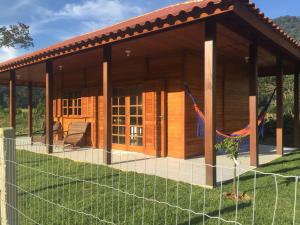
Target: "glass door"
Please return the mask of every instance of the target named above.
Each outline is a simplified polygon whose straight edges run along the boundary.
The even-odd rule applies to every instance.
[[[130,136],[129,138],[130,142],[129,142],[131,146],[143,146],[143,108],[142,93],[142,89],[139,87],[131,87],[129,93],[130,91],[130,104],[129,102],[130,110]]]
[[[118,88],[113,88],[112,105],[112,142],[114,145],[114,147],[124,150],[142,150],[141,147],[143,147],[143,92],[141,86],[129,86],[127,87]]]
[[[113,89],[112,108],[112,143],[115,144],[126,144],[126,115],[125,110],[126,106],[125,95],[125,90],[122,88],[115,88]]]

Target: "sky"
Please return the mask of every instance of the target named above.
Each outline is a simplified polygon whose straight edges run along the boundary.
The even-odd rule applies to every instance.
[[[17,22],[21,22],[30,26],[30,31],[34,41],[34,47],[26,50],[9,48],[0,48],[0,62],[4,61],[22,54],[42,48],[77,35],[81,34],[105,27],[134,16],[140,15],[165,6],[179,2],[181,0],[0,0],[0,27],[4,25],[14,24]],[[300,0],[253,0],[257,5],[268,17],[273,18],[286,15],[300,16]]]

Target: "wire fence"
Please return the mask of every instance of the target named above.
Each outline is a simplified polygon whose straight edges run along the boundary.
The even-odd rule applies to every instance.
[[[168,224],[172,225],[195,224],[211,225],[230,224],[273,224],[300,224],[300,217],[300,190],[298,176],[286,176],[271,172],[263,172],[255,170],[247,170],[237,167],[237,196],[233,194],[233,167],[217,167],[218,175],[218,187],[212,189],[203,187],[205,179],[205,169],[207,165],[193,161],[188,161],[165,158],[157,158],[135,153],[112,151],[112,166],[103,165],[103,154],[101,150],[85,148],[84,149],[66,148],[59,146],[53,146],[54,152],[50,155],[46,153],[47,145],[32,142],[28,139],[2,139],[9,154],[1,154],[1,168],[16,168],[16,176],[15,181],[6,179],[1,171],[1,181],[7,185],[7,190],[16,190],[16,204],[11,203],[1,194],[1,207],[13,212],[15,224],[42,225],[69,225],[128,224]],[[16,151],[14,151],[14,143],[16,143]],[[1,208],[1,218],[4,212]],[[15,158],[9,155],[15,154]]]

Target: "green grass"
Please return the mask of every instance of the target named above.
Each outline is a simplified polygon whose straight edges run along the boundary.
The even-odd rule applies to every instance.
[[[28,133],[28,110],[26,109],[18,108],[16,111],[16,135],[27,135]],[[33,108],[33,133],[40,132],[44,129],[43,126],[45,120],[45,116],[43,112],[39,112],[38,109]],[[9,117],[9,108],[5,108],[0,110],[0,127],[8,127],[10,126]]]
[[[177,216],[178,224],[188,224],[191,217],[191,224],[209,224],[213,225],[218,224],[218,220],[191,214],[186,211],[178,210],[163,203],[165,200],[171,205],[177,206],[177,182],[157,177],[155,186],[155,176],[145,176],[145,188],[144,184],[144,175],[130,172],[126,173],[107,167],[75,162],[54,157],[21,151],[17,151],[18,165],[17,169],[18,179],[18,208],[25,216],[20,215],[19,220],[21,225],[26,224],[30,225],[41,224],[49,225],[78,224],[84,225],[107,224],[100,221],[95,217],[108,221],[112,221],[116,224],[166,224],[175,225]],[[178,200],[180,208],[191,209],[196,212],[203,212],[204,191],[206,199],[205,211],[208,215],[217,217],[219,213],[219,205],[220,187],[212,190],[179,182],[178,189]],[[256,204],[255,225],[272,224],[273,213],[275,202],[276,190],[274,176],[257,175]],[[275,224],[282,225],[292,224],[294,199],[295,183],[293,179],[286,179],[277,177],[279,196]],[[238,221],[242,224],[252,224],[253,190],[254,172],[249,172],[240,177],[240,192],[246,191],[252,200],[238,203]],[[300,175],[300,151],[277,160],[259,169],[265,172],[279,173],[286,175]],[[227,220],[235,220],[235,202],[222,198],[221,217]],[[295,224],[300,224],[300,185],[298,185],[298,205],[296,211],[297,219]],[[223,193],[231,191],[232,184],[228,183],[223,186]],[[156,200],[162,203],[153,203],[154,194]],[[113,186],[116,191],[104,185]],[[134,193],[137,197],[133,197]],[[27,218],[31,218],[34,222]]]

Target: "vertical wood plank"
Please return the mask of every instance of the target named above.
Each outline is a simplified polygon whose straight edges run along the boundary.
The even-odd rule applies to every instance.
[[[28,136],[31,137],[32,137],[32,123],[33,125],[32,120],[32,84],[30,81],[28,84]]]
[[[294,143],[295,147],[300,147],[300,140],[299,142],[300,134],[300,130],[299,113],[299,65],[298,65],[295,72],[294,79],[294,127]]]
[[[166,86],[166,82],[167,81],[163,80],[163,88],[161,91],[161,155],[162,157],[166,157],[167,155],[167,97]]]
[[[112,139],[111,130],[111,68],[112,54],[112,50],[110,45],[107,45],[103,47],[103,113],[104,117],[103,124],[104,128],[103,135],[103,159],[105,164],[110,165],[112,161],[111,154],[112,146],[112,142],[111,137]]]
[[[46,137],[47,151],[48,153],[52,153],[53,151],[53,65],[52,61],[47,61],[45,67],[46,65],[45,81],[46,79]]]
[[[216,80],[216,22],[212,20],[213,21],[207,21],[205,25],[205,33],[204,56],[204,92],[205,98],[204,97],[205,108],[205,153],[206,173],[206,185],[214,187],[216,184],[216,167],[215,169],[216,161],[216,153],[215,149],[216,131],[216,103],[215,105]]]
[[[10,127],[11,127],[15,129],[16,127],[16,103],[15,99],[16,95],[16,83],[15,85],[16,74],[15,70],[11,70],[10,73],[9,87],[10,99]]]
[[[284,154],[283,149],[283,104],[283,60],[281,55],[277,57],[277,65],[278,73],[276,79],[276,86],[277,90],[276,99],[276,108],[277,106],[276,115],[277,120],[276,135],[276,150],[278,155],[282,155]]]
[[[249,69],[250,73],[249,82],[250,86],[249,95],[249,111],[250,137],[250,165],[256,167],[259,165],[258,143],[258,122],[257,124],[258,112],[257,90],[258,68],[258,58],[257,41],[255,40],[250,45],[250,61],[249,65],[250,67]]]

